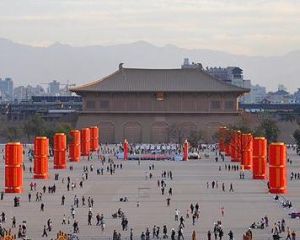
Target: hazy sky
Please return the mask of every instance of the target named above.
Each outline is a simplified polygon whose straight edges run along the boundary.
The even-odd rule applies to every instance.
[[[300,0],[0,0],[0,37],[10,39],[17,42],[40,46],[47,46],[52,43],[59,42],[77,46],[90,45],[107,45],[132,42],[140,40],[144,40],[159,46],[171,44],[186,48],[202,48],[227,51],[233,53],[252,55],[274,55],[283,54],[293,50],[300,49]]]

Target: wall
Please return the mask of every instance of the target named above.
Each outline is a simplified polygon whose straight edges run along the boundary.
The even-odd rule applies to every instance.
[[[167,142],[181,142],[190,135],[191,131],[201,131],[206,140],[210,142],[212,141],[212,135],[214,135],[220,125],[228,125],[231,123],[239,120],[240,114],[161,114],[157,113],[153,114],[146,113],[142,114],[127,113],[127,114],[114,113],[110,114],[106,113],[80,113],[77,124],[77,128],[87,127],[93,125],[99,126],[100,130],[100,140],[104,143],[115,143],[122,142],[125,138],[130,142],[156,143]]]
[[[237,112],[237,95],[233,93],[163,93],[164,97],[164,101],[159,101],[155,98],[157,93],[86,93],[83,97],[83,111],[108,112],[185,112]]]

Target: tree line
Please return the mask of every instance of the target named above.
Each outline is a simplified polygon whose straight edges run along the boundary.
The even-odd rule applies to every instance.
[[[68,123],[64,123],[56,121],[49,122],[44,120],[39,114],[36,114],[27,120],[16,125],[2,124],[1,135],[5,137],[7,141],[20,141],[25,139],[29,142],[32,142],[35,136],[44,136],[48,138],[51,146],[53,143],[53,137],[55,133],[65,133],[69,139],[69,133],[73,127]]]

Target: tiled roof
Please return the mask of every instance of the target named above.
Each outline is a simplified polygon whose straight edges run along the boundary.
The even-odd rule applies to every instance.
[[[81,92],[156,92],[160,91],[167,92],[233,92],[244,93],[250,90],[228,84],[211,76],[200,69],[146,69],[124,68],[120,68],[119,70],[99,80],[70,89],[71,91],[80,93]]]

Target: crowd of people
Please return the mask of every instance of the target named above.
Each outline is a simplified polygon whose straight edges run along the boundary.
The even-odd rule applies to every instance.
[[[86,224],[89,226],[100,226],[101,232],[105,232],[106,219],[111,216],[106,216],[99,210],[100,204],[95,202],[92,195],[82,194],[78,196],[78,191],[72,195],[68,193],[79,189],[84,189],[85,182],[88,181],[91,175],[109,175],[113,176],[124,169],[123,163],[115,160],[115,155],[122,150],[122,145],[102,145],[100,151],[88,157],[87,164],[83,166],[79,177],[72,177],[73,166],[70,166],[69,176],[60,178],[57,175],[57,181],[53,184],[39,186],[34,180],[29,183],[28,202],[32,201],[32,196],[35,196],[35,202],[39,203],[41,212],[44,212],[48,204],[43,197],[45,195],[52,195],[57,194],[57,187],[64,189],[58,203],[56,203],[70,208],[69,214],[63,213],[61,217],[61,226],[70,225],[72,228],[72,234],[76,235],[80,234],[80,224]],[[145,240],[156,239],[169,239],[173,240],[188,239],[199,239],[196,235],[197,223],[200,218],[200,202],[191,202],[189,206],[185,209],[174,208],[174,221],[163,224],[146,227],[145,230],[140,232],[136,231],[134,226],[130,224],[130,216],[128,215],[119,208],[115,213],[112,213],[112,217],[120,220],[121,231],[114,229],[113,232],[105,234],[112,236],[112,240],[120,240],[127,236],[130,240],[137,239]],[[160,201],[166,201],[166,207],[173,209],[172,199],[176,199],[176,185],[173,180],[176,179],[176,171],[168,169],[156,169],[155,162],[148,165],[143,165],[140,170],[146,172],[146,180],[158,182],[156,191],[161,195]],[[181,146],[176,144],[146,145],[140,145],[136,144],[130,146],[131,153],[147,153],[148,151],[181,152]],[[224,229],[222,221],[218,219],[207,233],[207,240],[223,240],[227,235],[229,240],[234,240],[234,232],[230,229]],[[274,239],[276,239],[286,233],[286,239],[296,240],[296,232],[288,227],[284,219],[276,222],[270,231]],[[207,189],[220,189],[224,192],[235,192],[233,184],[224,182],[216,176],[214,180],[208,181],[206,185]],[[27,234],[27,222],[12,215],[10,229],[17,229],[17,238],[25,238]],[[51,232],[61,230],[54,226],[50,216],[45,223],[41,223],[41,238],[48,238]],[[252,239],[252,233],[251,229],[268,229],[269,225],[269,218],[266,216],[259,221],[253,223],[247,231],[246,235]],[[236,164],[226,163],[219,167],[219,171],[225,170],[225,174],[232,172],[240,172],[241,168]],[[218,163],[218,156],[223,160],[224,156],[218,154],[216,146],[198,146],[193,151],[203,151],[208,149],[216,154],[216,162]],[[2,212],[0,218],[0,236],[3,236],[8,230],[2,225],[7,223],[6,213]],[[79,208],[86,208],[86,217],[76,213]],[[31,148],[27,148],[27,152],[23,152],[32,160],[33,157]],[[120,202],[126,202],[134,200],[125,196],[120,198]],[[299,173],[291,172],[291,180],[299,178]],[[224,216],[224,206],[220,207],[220,219]],[[184,230],[188,227],[194,229],[192,232]],[[2,191],[1,196],[1,200],[5,199],[5,195]],[[19,203],[13,206],[20,206],[20,199],[16,198]],[[31,164],[27,171],[32,172]],[[136,207],[140,207],[140,203],[138,200]],[[246,177],[240,175],[241,180]],[[200,239],[204,238],[202,235]]]

